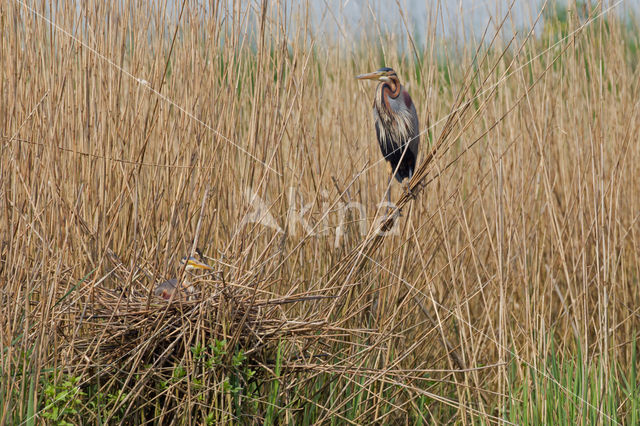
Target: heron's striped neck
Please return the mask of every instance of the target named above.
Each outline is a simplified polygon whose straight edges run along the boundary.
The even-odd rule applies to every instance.
[[[400,95],[401,91],[401,85],[397,76],[393,75],[389,77],[389,81],[380,83],[377,88],[375,100],[375,105],[378,110],[385,110],[391,113],[391,108],[388,99],[390,98],[395,99]]]

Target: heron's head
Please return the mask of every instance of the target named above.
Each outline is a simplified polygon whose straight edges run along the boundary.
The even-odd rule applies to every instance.
[[[185,256],[180,261],[181,266],[186,264],[186,270],[212,270],[213,268],[207,264],[198,260],[194,256],[189,257]]]
[[[397,78],[395,71],[391,68],[387,67],[383,67],[374,72],[363,74],[356,76],[356,79],[363,79],[378,80],[384,82],[389,82],[393,77]]]

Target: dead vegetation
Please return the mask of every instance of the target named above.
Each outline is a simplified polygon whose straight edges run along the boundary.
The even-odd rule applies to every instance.
[[[380,423],[479,419],[488,423],[513,421],[507,409],[534,375],[557,385],[559,378],[544,364],[549,356],[571,361],[579,351],[585,372],[597,361],[608,367],[599,397],[560,386],[561,393],[596,408],[606,388],[635,363],[638,293],[638,129],[638,75],[628,26],[605,8],[593,8],[584,19],[573,14],[557,32],[504,37],[510,16],[500,16],[482,44],[447,47],[436,42],[431,20],[425,46],[402,51],[398,42],[414,43],[408,30],[365,39],[356,49],[342,40],[318,40],[305,21],[306,5],[214,2],[207,10],[192,2],[179,3],[172,13],[154,3],[145,14],[104,2],[61,5],[55,12],[26,3],[8,1],[0,6],[0,132],[0,246],[2,395],[13,395],[0,405],[0,423],[46,417],[53,407],[45,387],[75,376],[84,395],[69,419],[96,422],[310,422]],[[425,135],[411,197],[392,187],[398,210],[388,217],[380,206],[387,180],[376,144],[370,108],[373,91],[352,77],[381,63],[392,64],[409,86]],[[170,265],[199,246],[218,273],[198,278],[194,300],[161,301],[152,296],[153,284],[176,273]],[[612,411],[623,418],[630,409],[622,402]],[[610,411],[600,410],[600,419],[612,420]]]

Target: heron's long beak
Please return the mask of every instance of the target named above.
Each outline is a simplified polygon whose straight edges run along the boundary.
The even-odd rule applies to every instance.
[[[197,261],[192,259],[189,259],[188,264],[193,267],[196,268],[206,270],[212,270],[213,268],[207,264],[202,262]]]
[[[193,268],[198,269],[209,270],[213,270],[213,268],[207,264],[199,261],[196,259],[192,257],[190,257],[190,258],[186,260],[187,266]]]
[[[370,79],[375,80],[379,79],[379,77],[383,75],[383,73],[378,71],[373,72],[364,74],[361,74],[355,77],[357,79]]]

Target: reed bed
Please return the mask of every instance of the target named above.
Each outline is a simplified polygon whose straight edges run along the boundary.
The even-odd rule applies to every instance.
[[[315,423],[634,423],[640,416],[637,374],[639,202],[638,29],[636,17],[619,14],[619,4],[572,3],[567,11],[550,2],[540,14],[534,10],[528,28],[513,28],[508,10],[497,13],[483,37],[461,43],[444,41],[436,30],[443,15],[437,3],[419,30],[405,23],[393,31],[381,25],[373,8],[365,34],[355,43],[341,31],[323,36],[310,23],[311,3],[279,2],[145,3],[144,11],[134,2],[33,3],[14,0],[0,4],[0,350],[0,423],[216,423],[310,424]],[[356,81],[354,75],[392,65],[411,94],[421,120],[421,152],[410,194],[392,184],[394,208],[390,215],[383,204],[388,174],[377,147],[370,108],[375,86]],[[175,261],[199,247],[216,273],[197,277],[193,298],[164,301],[153,298],[153,286],[170,276],[184,278]]]

